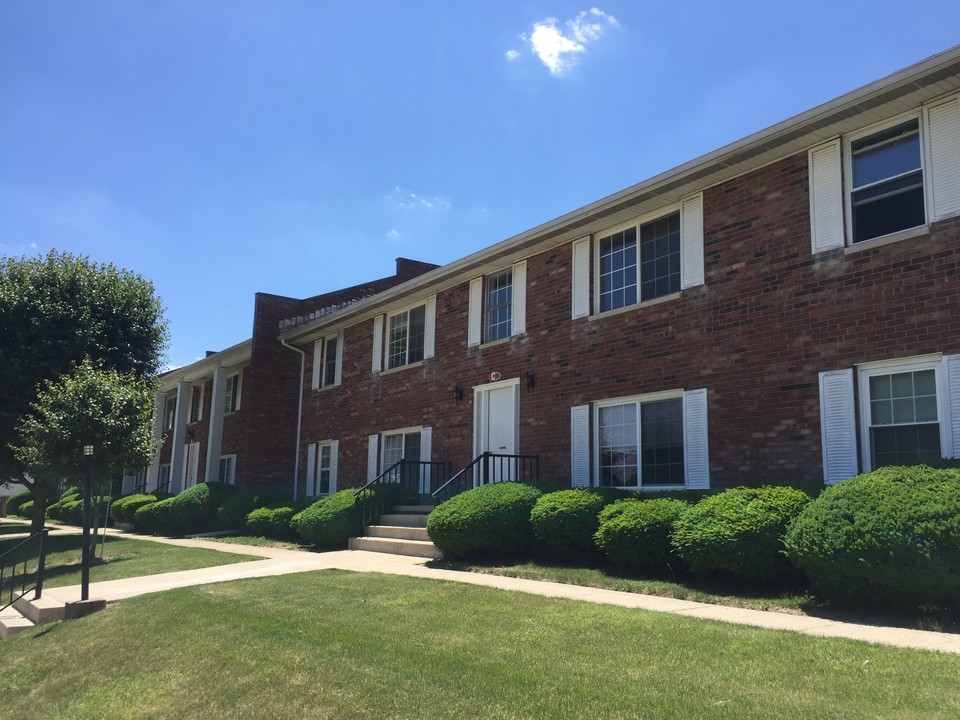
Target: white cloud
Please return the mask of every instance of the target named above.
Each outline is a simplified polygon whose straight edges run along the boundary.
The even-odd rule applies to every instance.
[[[588,45],[597,41],[603,34],[607,28],[619,25],[616,18],[597,8],[592,8],[581,12],[573,19],[565,22],[565,29],[560,29],[557,18],[548,18],[534,24],[533,29],[529,34],[523,34],[519,37],[529,44],[532,51],[554,76],[563,76],[578,63],[580,58],[586,51]],[[507,60],[516,60],[520,55],[519,51],[509,50],[506,54]]]
[[[386,198],[396,209],[411,210],[434,211],[445,211],[450,209],[450,202],[440,197],[429,197],[406,191],[397,185],[392,192]]]
[[[386,236],[388,240],[393,240],[397,239],[400,235],[399,231],[395,228],[391,228],[386,232]]]

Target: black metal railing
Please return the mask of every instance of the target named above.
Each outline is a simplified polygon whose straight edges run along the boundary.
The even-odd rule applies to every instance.
[[[154,494],[163,493],[168,493],[171,485],[171,480],[168,480],[162,483],[158,482],[157,486],[153,492]]]
[[[354,493],[355,509],[356,534],[361,535],[365,526],[376,522],[384,511],[396,504],[405,501],[415,504],[432,495],[435,489],[445,484],[449,473],[449,464],[445,462],[428,461],[399,460]]]
[[[437,504],[471,488],[491,483],[510,482],[538,483],[540,478],[540,470],[539,455],[512,455],[484,452],[438,488],[431,495]]]
[[[0,608],[0,612],[8,607],[31,591],[35,592],[34,599],[40,599],[42,591],[45,571],[46,539],[49,531],[45,528],[11,548],[0,556],[0,603],[4,603]],[[36,563],[31,571],[30,566],[34,559]]]

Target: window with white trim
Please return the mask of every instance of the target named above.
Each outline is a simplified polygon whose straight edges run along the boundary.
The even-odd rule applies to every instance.
[[[401,460],[421,461],[421,434],[420,429],[395,432],[382,433],[381,473]]]
[[[425,325],[426,306],[422,305],[395,314],[388,317],[387,351],[387,368],[391,369],[422,361],[424,357]]]
[[[342,369],[342,346],[343,340],[342,333],[337,333],[317,340],[314,345],[313,369],[312,378],[312,388],[317,389],[341,385]]]
[[[493,342],[526,332],[526,261],[524,260],[509,267],[472,280],[469,287],[468,345],[476,345]]]
[[[484,342],[490,342],[508,337],[511,333],[513,285],[513,276],[512,269],[508,269],[499,273],[486,277],[484,312]]]
[[[202,409],[204,385],[192,385],[191,390],[188,423],[198,422],[202,417]]]
[[[236,468],[237,454],[222,455],[219,462],[218,482],[224,483],[232,485],[236,482]]]
[[[229,414],[235,412],[240,409],[241,381],[241,372],[236,372],[227,377],[225,386],[224,407],[224,413]]]
[[[172,467],[170,463],[159,465],[158,478],[158,482],[157,489],[164,491],[169,491],[169,488],[171,479]]]
[[[683,486],[685,481],[683,431],[683,410],[681,397],[649,401],[636,400],[614,404],[599,404],[597,408],[598,456],[598,484],[602,487],[639,488],[645,486]]]
[[[307,464],[306,493],[307,497],[313,497],[327,495],[336,492],[337,485],[338,443],[335,439],[309,444],[307,450]]]
[[[165,398],[164,413],[164,429],[171,430],[174,426],[176,413],[177,401],[176,395],[172,395]]]
[[[813,148],[809,151],[810,216],[812,248],[814,253],[885,238],[909,237],[938,220],[960,214],[960,102],[960,97],[954,96],[929,103],[920,109]]]
[[[679,204],[648,215],[630,223],[573,243],[572,314],[574,318],[608,312],[675,295],[683,289],[704,284],[703,239],[703,197],[699,194],[682,200]],[[591,264],[593,275],[593,295],[591,299]]]

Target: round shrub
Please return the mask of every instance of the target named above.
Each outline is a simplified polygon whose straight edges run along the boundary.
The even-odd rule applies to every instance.
[[[598,527],[598,517],[606,502],[600,494],[584,489],[571,489],[547,493],[538,498],[530,514],[530,523],[538,543],[547,549],[551,555],[559,559],[581,559],[588,558],[595,554],[596,548],[593,539]]]
[[[33,500],[29,500],[19,505],[17,510],[17,514],[22,517],[27,518],[32,518],[33,514],[34,502]]]
[[[134,514],[134,524],[139,531],[155,534],[164,534],[175,535],[180,533],[180,526],[176,523],[172,510],[172,504],[176,498],[168,498],[152,503],[146,504],[138,508]]]
[[[153,494],[135,494],[124,498],[121,507],[119,522],[130,524],[135,524],[135,514],[137,510],[145,505],[156,502],[161,498]]]
[[[785,537],[787,554],[793,563],[805,571],[816,593],[824,598],[842,602],[881,603],[907,609],[939,605],[960,608],[960,470],[916,467],[887,467],[846,480],[826,490],[798,516]]]
[[[622,500],[608,506],[601,511],[599,518],[599,527],[594,537],[597,546],[612,564],[623,568],[649,570],[662,568],[677,559],[671,544],[673,525],[690,506],[684,501],[661,498],[645,500]]]
[[[23,490],[9,497],[6,506],[6,513],[9,515],[21,515],[20,511],[21,507],[24,503],[32,501],[33,498],[31,490]]]
[[[217,516],[224,528],[242,529],[249,513],[258,508],[262,508],[279,503],[288,502],[290,498],[290,493],[288,489],[273,485],[260,485],[246,488],[226,499],[217,510]]]
[[[238,490],[235,486],[223,483],[200,483],[184,490],[172,499],[170,510],[174,521],[184,533],[196,533],[214,529],[217,525],[216,512],[226,499],[236,494]]]
[[[534,538],[529,516],[542,491],[531,486],[518,483],[499,483],[480,486],[455,496],[435,508],[428,517],[427,526],[428,535],[440,551],[449,558],[498,554],[515,556],[528,550]]]
[[[252,510],[245,519],[245,526],[250,534],[269,538],[288,539],[295,536],[296,532],[291,528],[291,521],[295,513],[294,508],[288,505],[276,505],[269,507],[263,507]]]
[[[811,499],[804,492],[787,486],[736,487],[704,499],[686,510],[675,523],[672,539],[673,547],[688,566],[697,573],[717,572],[734,574],[750,580],[772,579],[788,573],[791,567],[784,554],[782,539],[789,524]]]
[[[81,498],[76,500],[71,500],[64,504],[60,512],[60,518],[62,522],[74,525],[82,525],[83,511],[83,502]]]
[[[296,528],[301,538],[308,543],[322,547],[345,547],[354,530],[355,521],[354,498],[355,489],[346,489],[315,502],[300,513]]]

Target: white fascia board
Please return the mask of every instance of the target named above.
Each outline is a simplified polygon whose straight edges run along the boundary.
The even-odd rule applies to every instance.
[[[176,368],[160,375],[159,379],[161,384],[160,392],[168,392],[175,388],[178,382],[191,383],[201,379],[212,378],[214,369],[218,365],[229,371],[249,364],[251,356],[252,338],[223,350],[213,354],[191,364]]]

